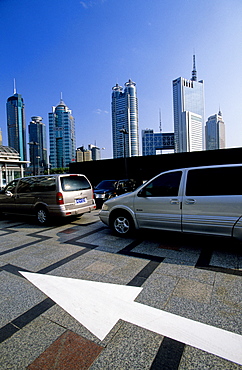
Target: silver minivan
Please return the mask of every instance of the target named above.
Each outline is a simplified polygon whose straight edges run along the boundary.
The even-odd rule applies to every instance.
[[[84,213],[89,212],[96,208],[92,186],[89,181],[84,175],[76,174],[58,174],[56,175],[44,175],[19,178],[12,181],[0,192],[0,213],[29,214],[36,215],[38,223],[43,225],[47,223],[50,217],[55,216],[59,216],[64,217],[81,215]]]
[[[197,167],[185,168],[163,172],[147,182],[133,192],[111,199],[104,203],[99,215],[101,220],[115,231],[115,233],[122,236],[130,234],[133,229],[146,228],[194,233],[198,233],[233,237],[242,240],[242,164],[237,164],[233,165],[226,165]]]

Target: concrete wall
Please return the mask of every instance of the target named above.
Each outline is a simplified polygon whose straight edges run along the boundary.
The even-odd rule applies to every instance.
[[[167,170],[185,167],[208,165],[219,164],[242,163],[242,148],[233,148],[231,149],[225,149],[185,153],[165,154],[150,156],[131,157],[126,159],[127,171],[125,169],[125,162],[124,158],[102,160],[78,163],[70,163],[70,173],[81,173],[86,175],[94,186],[98,184],[101,180],[108,179],[117,179],[130,178],[136,180],[138,184],[151,178],[161,172]]]

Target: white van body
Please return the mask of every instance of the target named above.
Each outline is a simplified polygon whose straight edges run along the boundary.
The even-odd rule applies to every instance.
[[[100,219],[106,224],[113,228],[116,233],[120,235],[127,235],[134,228],[145,228],[217,235],[226,236],[231,236],[242,240],[242,164],[236,164],[234,165],[227,165],[196,167],[178,169],[164,172],[158,175],[144,184],[133,192],[107,201],[100,212]]]
[[[89,212],[96,208],[92,186],[89,181],[84,175],[76,174],[58,174],[54,175],[48,175],[32,176],[16,179],[10,182],[0,193],[0,213],[28,214],[36,215],[38,223],[43,224],[47,223],[48,219],[53,216],[59,216],[64,217],[81,215],[84,213]]]

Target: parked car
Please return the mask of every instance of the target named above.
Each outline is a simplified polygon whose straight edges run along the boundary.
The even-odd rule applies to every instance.
[[[89,181],[84,175],[74,174],[63,174],[59,175],[49,175],[33,176],[16,179],[10,182],[0,193],[0,213],[31,214],[35,215],[39,224],[46,224],[50,217],[54,217],[59,216],[64,217],[81,215],[96,208],[92,187]]]
[[[109,199],[113,197],[115,197],[121,194],[129,192],[134,190],[135,184],[133,180],[127,179],[124,179],[120,180],[104,180],[99,183],[94,189],[94,194],[97,207],[101,207],[103,203],[104,202]]]
[[[146,228],[184,232],[230,236],[242,240],[242,164],[235,165],[227,165],[185,168],[175,170],[167,171],[158,175],[131,193],[109,200],[105,202],[100,213],[100,219],[106,224],[112,228],[116,234],[123,236],[128,235],[135,229]]]

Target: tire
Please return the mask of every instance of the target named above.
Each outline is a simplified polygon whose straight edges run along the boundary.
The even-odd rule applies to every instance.
[[[122,237],[129,236],[134,233],[134,223],[131,216],[126,212],[120,212],[118,213],[114,213],[116,214],[111,217],[111,221],[110,225],[115,234]]]
[[[36,213],[37,223],[40,225],[44,225],[48,224],[49,219],[49,215],[47,210],[45,210],[47,209],[43,207],[36,209]]]

